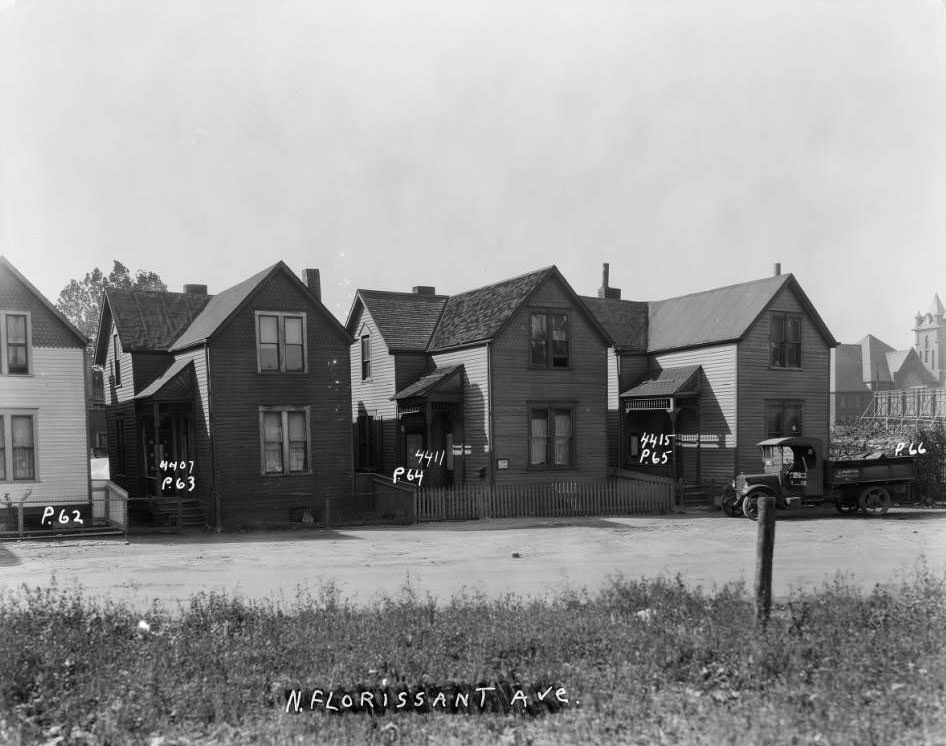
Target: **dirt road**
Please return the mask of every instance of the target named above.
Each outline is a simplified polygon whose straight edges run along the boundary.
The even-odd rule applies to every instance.
[[[686,583],[708,589],[732,581],[753,582],[757,523],[710,513],[658,517],[561,520],[521,519],[330,531],[305,530],[240,534],[131,537],[128,543],[120,539],[0,543],[0,590],[48,584],[53,575],[60,586],[81,585],[90,595],[127,601],[145,608],[155,599],[173,608],[199,590],[223,590],[248,597],[293,600],[300,586],[316,592],[325,582],[334,582],[346,597],[362,604],[381,594],[396,595],[405,585],[446,600],[464,587],[494,596],[509,593],[541,596],[567,587],[596,589],[618,574],[631,578],[680,575]],[[946,570],[946,512],[895,509],[884,519],[844,517],[820,510],[778,517],[774,581],[776,594],[785,594],[793,588],[818,586],[841,571],[865,589],[911,571],[922,557],[931,569]]]

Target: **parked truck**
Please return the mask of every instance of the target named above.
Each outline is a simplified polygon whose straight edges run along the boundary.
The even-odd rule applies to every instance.
[[[789,509],[832,501],[839,513],[878,516],[886,514],[894,497],[900,502],[910,500],[916,473],[915,460],[908,456],[832,461],[826,459],[821,439],[806,437],[782,437],[760,441],[763,464],[763,473],[753,474],[740,473],[724,491],[722,498],[722,509],[729,516],[743,515],[755,520],[758,514],[758,498],[768,495],[775,496],[777,508]]]

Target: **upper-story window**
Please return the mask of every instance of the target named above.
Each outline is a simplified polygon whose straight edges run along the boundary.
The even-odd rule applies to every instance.
[[[782,368],[801,368],[801,315],[796,313],[774,312],[771,318],[770,340],[771,346],[771,366]]]
[[[567,314],[552,312],[533,312],[531,316],[531,347],[530,362],[532,366],[540,367],[567,368],[569,364],[568,323]]]
[[[0,346],[3,352],[0,361],[0,373],[7,375],[26,375],[30,374],[31,358],[31,326],[29,313],[23,312],[6,311],[0,313]]]
[[[115,386],[122,386],[121,373],[121,362],[120,358],[121,354],[121,347],[118,335],[114,333],[113,338],[113,380]]]
[[[303,372],[307,370],[305,314],[276,312],[256,312],[258,367],[259,372]]]
[[[361,377],[363,381],[371,378],[371,352],[370,335],[364,335],[360,337],[361,349]]]
[[[929,336],[927,335],[924,339],[924,363],[929,363]]]

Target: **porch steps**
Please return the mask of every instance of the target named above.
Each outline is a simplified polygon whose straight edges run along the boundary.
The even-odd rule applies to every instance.
[[[709,507],[713,505],[713,494],[711,485],[700,483],[692,483],[688,482],[683,484],[682,489],[681,501],[684,508]]]
[[[153,519],[155,528],[169,528],[174,529],[178,527],[178,511],[180,505],[180,526],[184,528],[204,528],[206,524],[206,519],[199,501],[192,498],[182,498],[179,503],[177,496],[153,498],[148,500],[149,506]]]

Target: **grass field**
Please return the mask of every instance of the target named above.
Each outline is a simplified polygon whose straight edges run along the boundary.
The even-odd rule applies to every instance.
[[[815,592],[798,592],[776,607],[765,631],[756,628],[751,600],[742,586],[728,586],[710,595],[689,589],[677,580],[615,581],[597,594],[567,593],[552,600],[492,599],[467,595],[439,605],[406,590],[367,608],[350,605],[329,585],[316,596],[301,595],[291,604],[248,602],[220,595],[198,595],[184,611],[155,608],[144,616],[121,605],[87,601],[78,591],[23,589],[0,597],[0,742],[10,744],[280,744],[451,743],[540,744],[946,744],[946,579],[921,568],[908,579],[863,594],[839,579]],[[520,684],[534,705],[533,685],[554,686],[569,703],[527,714],[519,701],[506,713],[451,714],[446,711],[332,714],[304,699],[301,712],[286,713],[286,691],[317,688],[356,691],[427,687],[433,694],[456,682]]]

